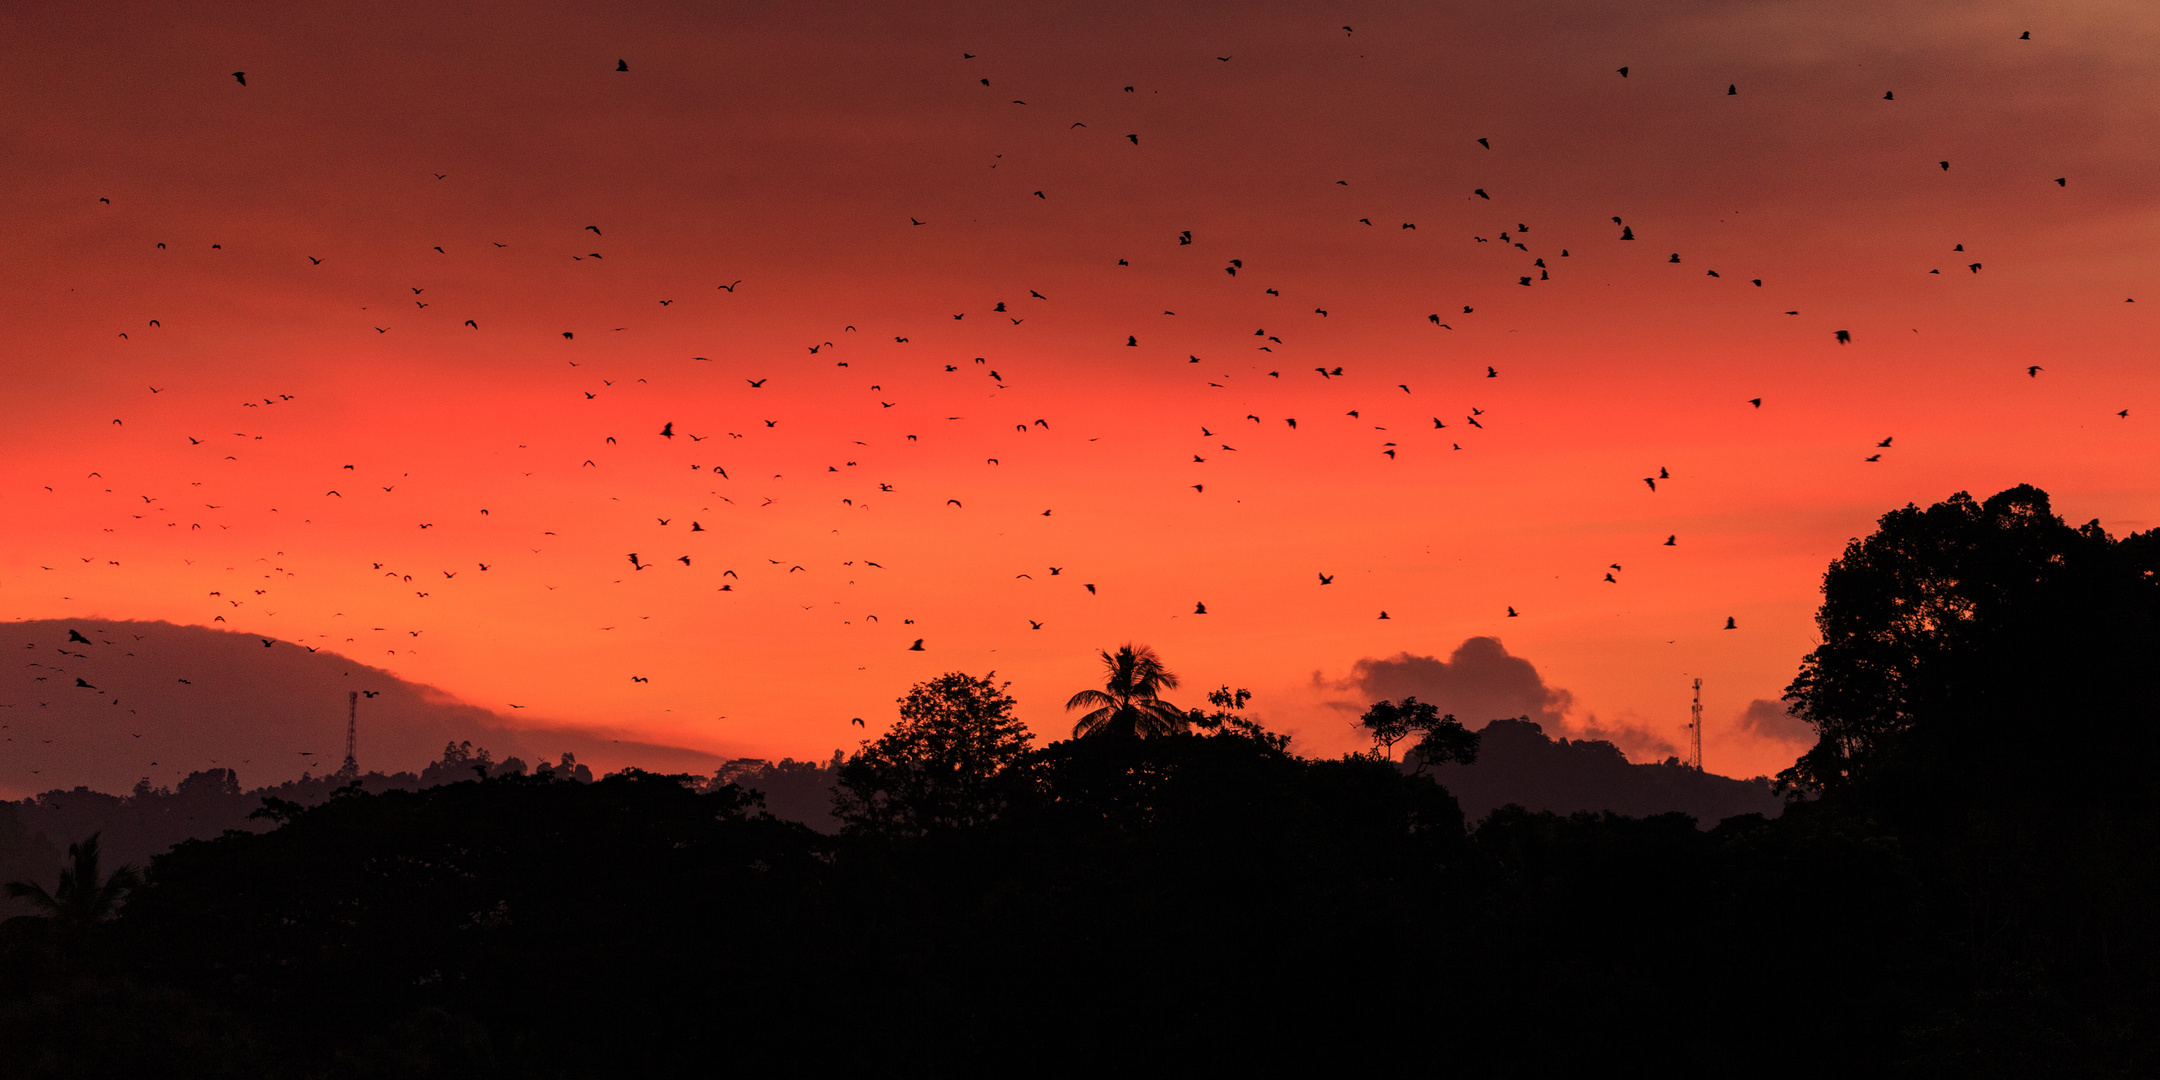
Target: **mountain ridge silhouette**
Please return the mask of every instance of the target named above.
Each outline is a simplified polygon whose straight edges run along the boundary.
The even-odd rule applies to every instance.
[[[16,798],[61,787],[126,792],[141,778],[167,786],[200,769],[232,768],[248,788],[337,771],[342,761],[348,691],[374,691],[360,702],[357,757],[362,771],[418,771],[441,754],[444,743],[471,740],[501,756],[550,761],[566,750],[603,773],[632,765],[652,771],[709,774],[732,755],[638,740],[622,730],[556,723],[523,723],[325,648],[315,652],[275,638],[165,622],[83,618],[31,620],[0,624],[0,656],[13,656],[0,675],[0,796]]]
[[[1428,772],[1458,800],[1467,820],[1480,822],[1498,808],[1512,803],[1532,811],[1614,813],[1632,817],[1648,817],[1676,811],[1691,815],[1704,830],[1727,818],[1756,812],[1775,819],[1785,808],[1766,777],[1740,779],[1696,770],[1673,759],[1657,763],[1632,764],[1614,743],[1597,739],[1555,738],[1545,734],[1541,723],[1525,718],[1494,719],[1479,730],[1479,752],[1474,764],[1441,763]],[[1415,751],[1405,754],[1405,769],[1418,767]]]

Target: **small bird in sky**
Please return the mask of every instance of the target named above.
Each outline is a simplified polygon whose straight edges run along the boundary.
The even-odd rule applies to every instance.
[[[1676,534],[1672,535],[1669,535],[1666,541],[1664,541],[1662,546],[1676,546]]]
[[[1323,573],[1318,574],[1319,580],[1319,584],[1324,585],[1322,586],[1331,584],[1334,578],[1330,575]]]
[[[247,86],[246,75],[244,71],[236,71],[231,74],[242,87]]]
[[[917,638],[907,651],[925,651],[923,644],[923,639]]]
[[[1729,630],[1737,629],[1736,622],[1734,617],[1728,616],[1728,618],[1724,629]]]
[[[1519,617],[1519,613],[1511,606],[1506,607],[1506,617],[1514,618],[1515,617]]]
[[[619,59],[617,68],[615,70],[618,72],[628,72],[627,60]]]
[[[1196,603],[1194,614],[1205,615],[1207,612],[1204,602]]]

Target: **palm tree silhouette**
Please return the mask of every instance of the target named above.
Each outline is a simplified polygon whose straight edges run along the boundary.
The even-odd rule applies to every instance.
[[[1185,713],[1159,698],[1159,690],[1177,688],[1178,678],[1164,667],[1160,658],[1149,646],[1126,644],[1114,653],[1100,652],[1107,673],[1103,690],[1087,689],[1074,694],[1066,704],[1067,711],[1094,706],[1075,723],[1074,738],[1101,734],[1140,738],[1158,737],[1187,730],[1189,722]]]
[[[124,865],[114,870],[110,877],[100,878],[98,832],[83,841],[68,847],[69,865],[62,868],[56,889],[49,893],[41,886],[27,881],[9,881],[4,888],[10,897],[28,900],[48,917],[70,926],[88,926],[104,920],[115,913],[123,896],[142,884],[141,876],[135,868]]]

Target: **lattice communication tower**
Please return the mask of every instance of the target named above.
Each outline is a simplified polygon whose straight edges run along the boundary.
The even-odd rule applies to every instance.
[[[358,775],[356,756],[356,723],[358,691],[351,691],[348,695],[348,726],[345,745],[345,753],[340,773],[349,777]]]
[[[1702,705],[1700,696],[1702,681],[1698,676],[1693,683],[1694,696],[1691,708],[1692,719],[1689,725],[1691,733],[1691,765],[1699,772],[1704,772],[1702,738]]]

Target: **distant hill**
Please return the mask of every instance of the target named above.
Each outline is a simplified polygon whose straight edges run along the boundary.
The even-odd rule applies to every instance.
[[[1507,804],[1564,814],[1580,811],[1606,811],[1638,817],[1676,811],[1690,814],[1706,829],[1727,817],[1751,813],[1777,817],[1784,806],[1765,778],[1744,780],[1699,772],[1675,761],[1657,764],[1632,764],[1614,744],[1597,740],[1554,739],[1544,734],[1541,724],[1525,719],[1492,720],[1482,729],[1478,757],[1472,765],[1443,764],[1430,772],[1456,797],[1469,821],[1480,821],[1494,809]],[[1406,767],[1416,767],[1415,756],[1407,756]]]
[[[622,738],[622,732],[560,726],[526,725],[341,655],[254,635],[166,623],[81,619],[0,623],[0,794],[16,797],[80,785],[107,792],[130,792],[140,779],[170,788],[195,771],[230,767],[244,786],[274,785],[336,770],[342,761],[348,691],[373,693],[360,701],[358,759],[362,770],[416,771],[440,756],[447,743],[467,740],[534,763],[568,752],[601,773],[634,765],[651,771],[712,774],[725,756]]]

